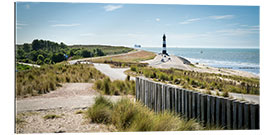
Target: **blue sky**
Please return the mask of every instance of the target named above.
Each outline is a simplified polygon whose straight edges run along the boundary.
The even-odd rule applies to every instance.
[[[222,48],[259,48],[259,6],[217,6],[195,5],[177,5],[143,4],[111,4],[105,3],[101,4],[95,3],[34,3],[20,2],[16,4],[16,31],[17,38],[16,42],[19,44],[32,42],[35,39],[43,39],[58,42],[63,42],[70,45],[75,44],[105,44],[131,46],[135,44],[140,44],[144,47],[160,47],[162,44],[162,36],[164,32],[167,37],[167,47],[199,47]]]

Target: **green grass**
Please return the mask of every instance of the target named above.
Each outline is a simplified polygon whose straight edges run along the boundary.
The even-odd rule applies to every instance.
[[[16,70],[19,71],[30,70],[32,67],[31,66],[22,64],[16,63]]]
[[[94,89],[98,90],[99,91],[103,94],[108,95],[126,95],[128,94],[135,95],[135,81],[133,80],[126,79],[125,81],[119,80],[111,81],[109,77],[105,77],[105,78],[101,80],[97,80],[94,84]],[[129,77],[128,75],[127,79]]]
[[[95,98],[95,104],[90,108],[88,108],[87,113],[87,117],[91,119],[91,122],[96,123],[111,123],[112,116],[111,118],[112,108],[113,104],[107,99],[102,96]]]
[[[151,78],[157,81],[161,81],[167,83],[169,83],[181,86],[184,88],[195,90],[198,89],[213,90],[217,90],[223,92],[230,92],[239,93],[250,94],[259,95],[260,93],[260,79],[258,78],[251,78],[236,76],[232,76],[210,73],[205,73],[176,69],[170,68],[172,69],[162,69],[147,67],[141,67],[134,65],[132,65],[130,71],[134,74],[140,75],[144,75],[146,77]]]
[[[156,113],[140,103],[141,102],[133,102],[126,98],[122,99],[115,103],[113,103],[107,99],[103,97],[98,97],[95,104],[89,108],[85,116],[92,121],[91,122],[97,123],[112,124],[115,126],[118,131],[127,131],[131,132],[138,131],[180,131],[189,130],[187,131],[194,130],[203,130],[206,129],[194,120],[195,119],[188,120],[174,113],[167,111],[160,113]]]
[[[93,67],[94,66],[84,65],[69,65],[58,64],[54,65],[49,65],[43,66],[40,68],[33,68],[29,70],[22,72],[16,72],[16,96],[18,97],[33,96],[41,94],[44,94],[54,90],[58,87],[61,86],[61,83],[84,82],[92,82],[95,80],[101,79],[105,77],[105,75],[100,72]]]
[[[46,115],[42,118],[46,119],[44,120],[51,119],[61,118],[61,116],[53,114],[49,114],[47,115]]]

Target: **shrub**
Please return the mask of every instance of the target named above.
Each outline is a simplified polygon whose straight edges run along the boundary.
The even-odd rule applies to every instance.
[[[42,118],[47,119],[51,119],[60,118],[62,117],[54,114],[49,114],[47,115],[46,115]]]
[[[87,117],[91,119],[91,122],[98,123],[104,123],[106,124],[111,122],[112,105],[112,103],[107,99],[101,96],[95,99],[95,104],[92,106],[94,107],[88,108],[87,113]]]
[[[110,104],[108,107],[104,104],[99,104],[95,103],[95,104],[92,108],[96,107],[94,106],[99,106],[99,109],[95,108],[95,109],[99,114],[92,115],[94,114],[91,113],[91,119],[92,119],[94,115],[95,117],[99,118],[97,122],[103,122],[107,120],[108,120],[107,124],[111,124],[109,122],[110,119],[112,124],[120,131],[166,131],[189,130],[196,130],[203,129],[199,124],[194,121],[196,120],[188,120],[188,121],[171,112],[166,111],[162,113],[156,113],[145,106],[138,102],[132,102],[128,99],[122,99],[116,103],[111,107]],[[112,112],[109,111],[110,107],[112,111]],[[103,110],[101,111],[97,111],[98,110]],[[104,115],[104,114],[108,114],[109,115]],[[88,117],[89,115],[90,113],[88,113]],[[98,115],[99,117],[96,116]]]

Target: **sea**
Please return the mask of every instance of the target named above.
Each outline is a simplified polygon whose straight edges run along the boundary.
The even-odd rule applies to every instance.
[[[167,48],[167,53],[170,55],[174,55],[183,57],[187,59],[193,63],[199,63],[214,67],[230,69],[244,71],[252,73],[258,75],[260,75],[260,50],[255,48],[256,49],[244,48]],[[151,52],[160,53],[162,49],[163,48],[143,47],[142,50],[151,51]]]

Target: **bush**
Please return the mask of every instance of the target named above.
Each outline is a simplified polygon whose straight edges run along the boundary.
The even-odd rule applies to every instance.
[[[88,113],[89,118],[93,119],[94,118],[98,118],[96,122],[100,122],[104,123],[105,120],[106,124],[112,124],[120,131],[168,131],[191,130],[196,130],[203,129],[200,125],[193,120],[188,121],[171,112],[166,111],[163,113],[156,113],[145,106],[138,102],[133,103],[128,99],[122,99],[113,105],[109,105],[107,106],[105,102],[105,104],[95,103],[95,105],[89,109],[91,113]],[[110,108],[112,111],[111,113],[109,110]],[[95,106],[99,106],[100,107],[95,107]],[[111,119],[111,123],[110,122]]]
[[[100,96],[95,99],[95,104],[92,106],[94,107],[88,108],[87,113],[87,117],[91,119],[91,122],[98,123],[102,123],[106,124],[111,122],[111,120],[112,116],[111,118],[113,104],[107,99],[101,96]]]

